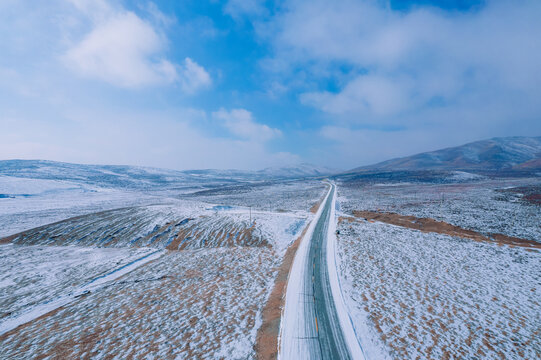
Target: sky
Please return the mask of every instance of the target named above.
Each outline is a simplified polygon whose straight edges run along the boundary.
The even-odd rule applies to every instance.
[[[0,5],[0,159],[43,159],[78,163],[138,165],[178,169],[252,169],[308,163],[344,170],[393,158],[498,136],[541,136],[541,0],[344,0],[322,1],[201,0],[163,1],[129,0],[1,0]]]

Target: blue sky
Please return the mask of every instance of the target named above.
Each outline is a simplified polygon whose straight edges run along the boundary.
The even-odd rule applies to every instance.
[[[182,1],[54,0],[44,2],[4,0],[0,6],[0,158],[46,159],[81,163],[128,164],[182,169],[199,168],[227,168],[256,169],[304,162],[345,169],[402,156],[496,136],[541,134],[541,43],[538,38],[541,33],[541,2],[522,0],[466,1],[462,0],[418,1],[349,0],[331,1],[186,0]]]

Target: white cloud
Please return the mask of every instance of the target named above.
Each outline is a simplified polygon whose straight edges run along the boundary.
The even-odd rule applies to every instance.
[[[229,169],[234,168],[255,170],[287,163],[300,163],[300,158],[296,155],[286,152],[271,152],[256,138],[248,138],[232,139],[228,137],[211,137],[190,124],[202,121],[205,113],[197,110],[157,111],[94,109],[72,109],[63,114],[63,119],[52,122],[47,118],[26,117],[21,111],[16,118],[0,120],[3,130],[0,136],[0,158],[44,159],[81,163],[143,165],[179,169],[195,169],[210,168]],[[27,132],[30,127],[33,131]]]
[[[85,15],[89,17],[94,21],[102,21],[109,17],[114,15],[117,10],[106,0],[66,0],[74,6],[81,12]]]
[[[264,4],[264,0],[228,0],[223,9],[224,13],[228,14],[235,19],[239,19],[243,16],[259,16],[265,14],[266,10]]]
[[[420,142],[411,140],[423,140],[423,136],[417,133],[411,132],[385,132],[376,130],[364,129],[355,130],[350,128],[338,126],[326,126],[321,128],[318,135],[323,139],[322,142],[326,142],[325,151],[319,154],[322,162],[327,163],[333,163],[338,167],[342,167],[346,169],[364,165],[368,165],[395,157],[404,156],[409,151],[415,152],[425,150],[434,144],[434,140],[428,145],[425,140]],[[382,144],[392,144],[392,146],[382,146]]]
[[[334,94],[327,92],[322,92],[306,93],[301,95],[301,100],[305,103],[321,109],[326,112],[334,114],[374,114],[380,116],[392,115],[400,112],[409,107],[413,104],[413,99],[410,99],[411,83],[406,79],[396,79],[392,82],[389,78],[373,75],[362,75],[348,83],[338,94]]]
[[[541,31],[541,2],[530,0],[513,1],[503,0],[488,1],[480,9],[469,12],[448,12],[431,7],[417,7],[407,12],[391,11],[382,1],[362,0],[345,0],[332,2],[316,0],[311,2],[293,1],[287,2],[286,11],[272,20],[272,34],[261,33],[274,43],[275,58],[266,62],[281,65],[277,71],[280,77],[285,72],[293,79],[303,76],[307,78],[297,89],[306,92],[300,100],[331,114],[343,114],[362,122],[400,122],[403,115],[423,111],[438,103],[466,106],[480,117],[487,115],[483,112],[486,102],[507,103],[509,108],[514,108],[528,100],[533,113],[541,111],[541,103],[537,100],[541,95],[541,73],[538,65],[541,61],[541,44],[536,37]],[[334,79],[338,84],[338,90],[331,92],[317,87],[317,79]],[[352,70],[346,74],[337,64],[343,64]],[[453,111],[454,107],[446,107],[444,111]]]
[[[92,20],[92,29],[86,36],[67,51],[64,57],[65,62],[72,70],[85,77],[98,79],[119,87],[134,88],[150,85],[171,84],[178,83],[183,91],[187,93],[193,93],[209,86],[211,82],[210,76],[206,70],[190,58],[186,58],[184,64],[180,65],[172,63],[162,55],[166,47],[166,39],[152,24],[142,19],[134,13],[123,9],[115,9],[106,2],[102,1],[93,2],[78,0],[72,0],[78,9]],[[154,5],[152,9],[152,16],[156,18],[159,11]]]
[[[164,26],[170,26],[176,23],[176,17],[173,15],[167,15],[160,11],[156,4],[152,2],[149,2],[144,5],[139,6],[149,13],[154,21]]]
[[[37,6],[31,2],[9,1],[0,1],[0,51],[2,58],[0,69],[0,159],[18,158],[33,159],[37,158],[80,163],[96,163],[144,165],[179,169],[223,168],[256,169],[301,161],[297,155],[268,148],[263,141],[279,133],[252,120],[247,122],[252,133],[243,131],[239,124],[232,119],[229,123],[232,130],[224,131],[224,120],[210,119],[206,110],[184,109],[175,91],[195,92],[209,86],[212,80],[207,71],[192,58],[181,58],[178,64],[164,56],[168,44],[160,27],[163,21],[136,15],[122,8],[111,6],[105,1],[77,1],[77,7],[64,0],[57,0],[46,6]],[[135,91],[123,92],[72,76],[72,71],[100,81],[108,81],[117,86],[140,87],[171,82],[165,91]],[[83,67],[64,56],[62,63],[58,61],[59,54],[66,54],[66,48],[81,50],[75,57]],[[121,35],[132,31],[140,31],[139,43],[132,41],[125,45]],[[146,75],[142,78],[132,77],[123,66]],[[125,57],[124,51],[132,52],[134,59]],[[127,46],[117,53],[115,46]],[[111,31],[105,35],[107,25]],[[208,121],[210,126],[201,126]],[[239,135],[231,136],[234,130]]]
[[[280,130],[272,128],[264,124],[259,124],[254,121],[252,113],[244,109],[232,109],[230,112],[222,108],[212,114],[214,118],[222,121],[224,126],[234,135],[246,140],[261,142],[265,142],[281,135]]]
[[[183,89],[186,93],[193,93],[199,90],[207,87],[211,85],[211,78],[207,71],[201,66],[196,63],[190,58],[186,58],[181,74],[180,78],[180,82]]]
[[[80,43],[68,51],[65,58],[70,67],[82,75],[89,77],[95,77],[106,82],[123,87],[133,87],[164,82],[173,82],[177,76],[174,66],[165,59],[151,60],[151,56],[161,50],[163,46],[163,41],[157,34],[150,25],[143,21],[132,12],[124,12],[109,18],[95,27]]]

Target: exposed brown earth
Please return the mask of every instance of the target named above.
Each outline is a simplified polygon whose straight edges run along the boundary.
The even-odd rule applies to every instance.
[[[516,166],[515,167],[515,168],[522,169],[534,169],[541,168],[541,158],[536,158],[520,164]]]
[[[358,218],[363,218],[368,221],[377,221],[413,229],[425,232],[432,232],[470,239],[481,242],[495,243],[499,245],[506,245],[527,248],[532,248],[541,249],[541,243],[531,240],[512,237],[502,234],[491,234],[487,236],[475,231],[462,228],[442,221],[438,221],[430,218],[420,218],[392,213],[384,212],[362,211],[353,210],[353,215]]]
[[[163,223],[141,237],[142,231],[136,230],[132,231],[127,229],[135,225],[127,213],[118,213],[118,221],[112,221],[112,215],[108,218],[100,218],[99,212],[85,216],[73,218],[28,230],[0,239],[0,244],[7,243],[12,243],[28,245],[66,245],[93,246],[99,244],[100,247],[132,247],[149,246],[159,248],[164,247],[169,250],[183,250],[207,247],[233,247],[238,246],[261,247],[271,247],[269,241],[258,233],[255,224],[238,223],[220,218],[201,216],[197,218],[181,218]],[[110,212],[102,214],[115,214]]]
[[[34,322],[40,321],[40,320],[52,315],[53,315],[59,312],[65,308],[65,306],[60,307],[48,312],[48,313],[44,314],[33,320],[22,324],[11,330],[1,335],[0,336],[0,342],[4,341],[5,339],[13,333],[15,333],[26,327],[27,327]]]
[[[288,276],[298,247],[310,224],[308,224],[301,234],[287,250],[278,271],[272,291],[262,313],[263,322],[257,334],[255,349],[258,359],[276,359],[278,352],[278,339],[280,324],[281,312],[285,303],[285,295]],[[233,235],[237,235],[236,242],[244,241],[251,245],[257,241],[252,233],[255,228],[255,223],[250,227],[243,227],[229,231],[221,230],[212,233],[212,237],[219,238],[230,245],[233,241]],[[193,224],[186,229],[182,229],[167,248],[175,250],[181,249],[187,245],[183,240],[188,240]],[[69,357],[69,349],[76,345],[83,346],[70,340],[54,347],[55,354],[63,358]],[[2,339],[36,322],[56,314],[65,308],[61,307],[50,312],[7,333],[0,337]],[[26,231],[1,239],[0,243],[10,243],[19,236],[26,234]],[[175,222],[168,222],[144,239],[148,239],[156,232],[158,233],[164,231]],[[267,241],[264,239],[254,246],[263,247],[271,247]],[[95,346],[97,336],[90,336],[88,345]],[[316,213],[323,198],[309,210]],[[195,231],[194,237],[199,237],[200,233]],[[255,322],[251,321],[249,326],[253,327]],[[112,245],[117,239],[113,238]],[[44,228],[50,224],[39,228]]]
[[[15,328],[1,335],[0,336],[0,342],[4,341],[5,339],[13,333],[16,333],[23,329],[48,317],[53,316],[66,308],[66,304],[50,311],[32,320],[22,324]],[[63,343],[59,345],[59,349],[65,352],[67,348],[71,348],[75,345],[86,345],[92,347],[95,343],[95,341],[91,341],[88,336],[83,343],[77,343],[72,340],[69,340],[67,345]],[[56,359],[63,359],[68,358],[61,353],[56,353]],[[156,262],[157,259],[153,259],[142,265],[140,267],[147,266],[152,263]],[[117,278],[117,281],[121,281],[127,277],[128,273],[127,273]],[[36,357],[39,358],[46,358],[47,356]],[[86,294],[79,298],[82,298],[86,296]],[[71,304],[67,304],[67,306],[74,304],[72,302]]]
[[[508,192],[522,194],[522,200],[530,203],[536,205],[541,205],[541,185],[530,185],[528,186],[514,187],[514,188],[498,190],[504,192]]]
[[[272,360],[277,358],[278,352],[278,340],[281,318],[281,313],[285,303],[285,297],[288,277],[295,257],[296,252],[310,224],[309,222],[301,234],[292,245],[289,246],[287,250],[275,280],[274,286],[267,302],[262,312],[262,323],[257,333],[256,342],[254,346],[257,359],[264,360]],[[310,210],[312,213],[316,213],[325,196],[323,196]]]
[[[533,194],[527,195],[523,198],[527,201],[533,204],[536,204],[541,205],[541,193],[535,193],[537,194]]]
[[[303,237],[309,225],[309,223],[301,235],[287,250],[275,280],[274,286],[267,302],[262,312],[262,324],[258,330],[256,341],[254,347],[258,359],[265,360],[276,359],[278,352],[278,339],[281,317],[281,312],[285,303],[285,294],[287,286],[287,280],[296,252]]]
[[[0,244],[7,244],[12,242],[19,234],[15,234],[2,238],[0,238]]]
[[[314,214],[317,213],[318,210],[324,198],[325,197],[323,197],[310,208],[310,212]]]
[[[179,248],[179,246],[193,228],[193,226],[190,227],[186,229],[181,229],[178,233],[174,240],[166,247],[166,249],[171,250],[175,250]]]
[[[0,239],[0,244],[4,244],[11,243],[15,239],[20,236],[25,236],[28,232],[33,231],[40,231],[45,229],[53,225],[57,225],[63,223],[67,221],[75,221],[83,218],[87,215],[79,215],[47,224],[28,230],[27,230],[1,238]],[[95,213],[94,215],[103,215],[111,212],[111,210],[100,211]],[[118,208],[117,210],[122,210],[128,208]]]

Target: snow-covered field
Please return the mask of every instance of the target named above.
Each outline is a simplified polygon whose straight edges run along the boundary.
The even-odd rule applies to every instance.
[[[0,237],[7,236],[25,230],[80,215],[106,210],[129,206],[166,202],[167,199],[146,193],[126,190],[99,187],[66,181],[18,178],[7,176],[0,176]]]
[[[23,178],[10,176],[0,176],[0,183],[1,195],[5,197],[28,196],[62,191],[80,189],[84,187],[82,185],[67,181],[40,179]]]
[[[259,184],[220,188],[196,193],[190,196],[190,198],[205,202],[244,207],[252,207],[252,209],[267,211],[290,211],[305,212],[321,199],[326,191],[326,187],[322,181],[310,180],[304,180],[302,181],[274,182]]]
[[[177,201],[176,205],[154,205],[119,209],[90,214],[29,230],[13,238],[11,242],[21,245],[66,245],[110,247],[120,248],[129,247],[149,247],[173,250],[219,247],[248,246],[273,246],[280,254],[284,252],[292,238],[302,230],[309,216],[309,212],[295,213],[252,211],[243,208],[217,207],[195,202]]]
[[[532,359],[541,357],[540,317],[541,281],[541,254],[536,251],[471,241],[443,235],[421,232],[380,223],[357,222],[343,221],[340,226],[339,247],[344,290],[354,316],[359,335],[372,358],[379,358],[378,354],[386,354],[393,359],[418,358],[506,358]]]
[[[339,198],[341,209],[344,213],[350,214],[354,210],[363,210],[392,212],[404,215],[412,215],[421,218],[425,217],[447,222],[460,227],[477,231],[483,234],[497,233],[541,242],[541,212],[539,206],[521,200],[521,194],[501,191],[501,190],[531,184],[539,184],[539,179],[515,179],[513,180],[491,180],[449,184],[413,184],[409,183],[381,184],[366,184],[344,183],[339,184]]]
[[[304,217],[312,205],[320,199],[326,188],[320,181],[275,182],[212,190],[190,196],[185,200],[177,200],[181,194],[170,189],[162,191],[158,188],[153,191],[147,191],[99,187],[82,183],[55,180],[19,178],[7,176],[0,176],[0,226],[0,238],[72,217],[120,208],[149,205],[168,204],[187,214],[196,211],[200,213],[206,209],[212,209],[214,205],[222,205],[226,207],[236,207],[237,212],[246,212],[249,220],[250,206],[253,220],[265,219],[268,213],[279,212],[294,212]]]
[[[3,350],[3,356],[10,358],[28,358],[38,356],[47,356],[65,358],[104,358],[108,355],[119,354],[126,358],[133,356],[140,358],[217,358],[240,359],[253,358],[256,332],[261,321],[260,314],[272,285],[280,259],[271,248],[262,247],[252,248],[229,248],[172,251],[159,259],[140,268],[97,292],[93,292],[49,316],[36,320],[17,330],[0,337],[0,345]]]
[[[240,184],[201,191],[189,195],[168,189],[159,192],[101,187],[51,179],[22,179],[0,175],[0,237],[23,232],[10,240],[13,244],[0,245],[0,325],[59,299],[68,299],[46,313],[0,335],[1,357],[14,358],[106,358],[112,354],[142,358],[255,358],[254,346],[264,307],[285,252],[314,216],[309,210],[326,193],[324,183],[310,180]],[[486,180],[458,174],[461,182],[448,184],[338,184],[338,215],[344,216],[338,227],[339,280],[358,337],[368,358],[540,358],[541,255],[538,250],[478,242],[349,217],[354,210],[384,211],[437,219],[486,234],[495,232],[541,242],[541,207],[522,200],[520,193],[501,190],[531,184],[531,180]],[[158,250],[159,254],[139,266],[107,279],[87,293],[85,284]]]
[[[476,241],[433,233],[427,233],[397,226],[350,217],[353,210],[377,210],[437,219],[484,233],[496,232],[541,241],[541,208],[521,200],[517,195],[503,193],[495,189],[524,184],[523,180],[513,180],[440,185],[418,184],[339,186],[341,219],[339,226],[338,246],[342,287],[359,339],[368,358],[415,359],[478,358],[532,359],[541,357],[541,272],[541,254],[539,250]]]
[[[228,190],[225,197],[212,195],[184,197],[169,190],[160,194],[126,190],[64,186],[60,181],[27,179],[6,192],[9,196],[1,198],[0,237],[22,231],[20,235],[6,238],[13,243],[0,246],[2,260],[0,277],[2,313],[0,339],[1,356],[9,358],[33,358],[41,356],[56,358],[105,358],[113,354],[146,358],[253,358],[257,330],[261,323],[261,315],[286,249],[300,234],[313,215],[309,210],[324,192],[326,186],[315,182],[288,184],[273,183],[260,186],[249,186],[241,192]],[[89,291],[89,283],[159,249],[159,254],[132,271],[107,279]],[[267,195],[275,206],[267,207]]]
[[[151,249],[139,248],[109,249],[74,247],[22,246],[10,244],[0,245],[0,310],[0,322],[17,316],[21,313],[39,304],[75,290],[81,285],[115,268],[120,267],[150,252]]]

